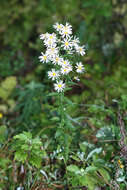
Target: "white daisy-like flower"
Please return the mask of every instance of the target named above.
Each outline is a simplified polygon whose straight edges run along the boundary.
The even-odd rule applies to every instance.
[[[47,34],[46,38],[44,40],[44,45],[48,47],[51,47],[56,46],[57,38],[55,33],[51,33],[53,34]]]
[[[62,58],[57,55],[56,56],[52,58],[52,62],[54,65],[58,64],[56,65],[61,65],[63,60],[63,58]]]
[[[76,63],[76,69],[77,73],[83,73],[84,69],[85,70],[82,63],[80,62],[78,63]]]
[[[63,91],[65,87],[65,82],[64,84],[62,80],[59,81],[56,81],[58,82],[54,84],[54,87],[56,91],[61,92]]]
[[[52,70],[48,72],[48,77],[52,79],[53,80],[58,79],[59,75],[59,72],[57,71],[54,70],[56,69],[52,69]]]
[[[49,34],[50,33],[44,33],[46,34],[41,34],[40,37],[40,39],[45,40]]]
[[[68,66],[63,66],[60,71],[61,73],[61,74],[65,75],[69,73],[71,70],[72,72],[72,66],[70,65],[66,65]]]
[[[60,24],[58,22],[53,25],[53,26],[56,30],[56,31],[60,32],[62,30],[63,26],[64,25]]]
[[[54,33],[50,34],[49,33],[48,38],[51,40],[56,41],[57,39],[56,34]]]
[[[50,59],[54,57],[56,57],[56,56],[58,53],[58,48],[56,47],[49,47],[46,52],[47,56],[48,55]]]
[[[83,56],[84,54],[85,56],[85,47],[83,46],[77,46],[79,45],[75,46],[75,48],[77,52],[78,53]]]
[[[68,23],[66,23],[66,25],[62,27],[62,29],[60,33],[62,36],[63,37],[70,37],[68,36],[72,34],[72,26]]]
[[[61,64],[62,67],[70,65],[70,62],[67,60],[62,59]]]
[[[62,42],[62,45],[61,45],[64,49],[65,50],[71,50],[72,49],[72,45],[71,38],[64,38]]]
[[[56,42],[52,40],[49,39],[47,40],[48,39],[44,40],[44,45],[48,48],[52,47],[56,47]]]
[[[39,56],[40,62],[41,62],[45,63],[44,62],[48,63],[49,62],[49,58],[46,52],[45,55],[42,51],[41,53],[41,56]]]
[[[72,72],[73,72],[73,66],[71,63],[71,57],[73,57],[68,55],[72,54],[74,54],[76,53],[83,56],[85,53],[85,46],[80,46],[80,42],[78,37],[72,35],[72,26],[68,23],[67,23],[64,25],[61,24],[57,22],[53,25],[54,29],[58,32],[54,33],[48,33],[42,34],[40,35],[40,39],[43,40],[44,45],[46,46],[46,51],[45,53],[41,53],[41,55],[39,58],[41,62],[46,63],[51,62],[54,67],[48,73],[48,78],[54,81],[55,80],[58,82],[55,82],[54,87],[55,89],[58,93],[63,91],[65,87],[66,83],[64,81],[69,73]],[[77,73],[82,73],[86,70],[81,62],[77,62],[74,67]],[[74,76],[73,80],[78,81],[81,80],[77,77],[79,76]],[[68,56],[65,55],[67,54]],[[59,71],[58,69],[59,67]]]
[[[75,35],[74,38],[72,41],[72,43],[74,47],[78,46],[79,42],[80,44],[79,37],[78,39]]]

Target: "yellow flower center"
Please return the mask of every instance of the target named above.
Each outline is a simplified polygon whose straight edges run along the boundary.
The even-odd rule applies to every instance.
[[[47,56],[43,56],[44,60],[48,59],[47,58]]]
[[[59,59],[60,58],[56,58],[57,63]]]
[[[65,42],[65,46],[68,46],[70,44],[67,42]]]
[[[58,84],[58,87],[61,88],[63,86],[60,84]]]
[[[66,65],[68,63],[65,61],[62,63]]]
[[[78,69],[81,70],[82,70],[82,66],[78,66]]]
[[[79,48],[79,51],[82,52],[82,48]]]
[[[68,34],[68,32],[66,31],[63,33]]]
[[[54,37],[52,36],[48,37],[51,39]]]
[[[68,69],[64,69],[64,72],[68,71],[66,70]]]
[[[60,25],[57,26],[59,30],[61,27],[61,25]]]
[[[53,76],[56,76],[56,73],[53,73]]]

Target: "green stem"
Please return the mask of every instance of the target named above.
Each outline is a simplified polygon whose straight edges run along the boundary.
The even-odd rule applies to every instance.
[[[60,125],[62,129],[64,125],[64,112],[63,101],[64,93],[61,93],[60,96],[60,114],[61,120]]]
[[[64,116],[65,116],[64,112],[64,108],[63,104],[64,104],[63,100],[64,96],[64,93],[61,93],[60,96],[60,118],[61,116],[60,126],[63,131],[64,138],[64,142],[63,142],[62,146],[64,146],[64,161],[66,164],[66,141],[65,137],[66,135],[65,124],[65,120]]]
[[[64,145],[64,160],[66,175],[66,180],[67,186],[69,184],[68,181],[67,172],[66,167],[67,169],[67,154],[66,150],[68,149],[68,140],[66,138],[67,133],[66,129],[65,120],[65,115],[64,111],[65,113],[64,106],[64,102],[63,101],[64,97],[64,93],[61,93],[60,96],[60,118],[61,116],[60,126],[62,129],[64,133],[64,141],[62,145],[63,147]]]

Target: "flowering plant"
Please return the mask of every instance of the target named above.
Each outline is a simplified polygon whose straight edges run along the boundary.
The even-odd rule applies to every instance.
[[[48,34],[50,33],[41,34],[39,39],[43,40],[44,44],[46,47],[46,52],[44,53],[42,52],[40,57],[39,55],[40,62],[45,63],[49,63],[52,67],[52,68],[48,73],[48,78],[55,82],[54,83],[54,88],[56,92],[55,94],[50,92],[50,96],[51,95],[58,95],[58,99],[59,105],[58,111],[60,118],[60,123],[56,130],[55,138],[59,139],[58,140],[58,146],[63,153],[62,157],[66,166],[68,158],[69,152],[69,148],[71,140],[70,140],[72,136],[72,125],[66,110],[67,100],[68,99],[64,97],[64,92],[68,90],[70,85],[75,84],[72,80],[79,81],[78,74],[84,73],[85,69],[83,65],[79,59],[81,55],[82,56],[85,55],[85,46],[81,46],[78,38],[77,37],[72,35],[72,27],[68,22],[64,25],[57,23],[52,26],[55,29],[56,33]]]
[[[65,89],[69,84],[68,82],[73,79],[79,81],[77,74],[82,74],[85,70],[85,69],[83,65],[80,61],[76,61],[76,63],[74,59],[76,55],[75,55],[77,52],[77,55],[81,56],[85,55],[85,46],[80,46],[80,44],[79,39],[75,36],[72,35],[72,27],[68,22],[64,25],[57,23],[53,25],[53,27],[56,31],[56,33],[48,34],[50,33],[41,34],[39,39],[43,40],[44,44],[47,48],[45,53],[42,52],[40,57],[39,55],[40,62],[44,63],[48,63],[52,64],[53,68],[48,72],[48,76],[51,80],[55,81],[54,86],[55,89],[58,93],[64,91]]]

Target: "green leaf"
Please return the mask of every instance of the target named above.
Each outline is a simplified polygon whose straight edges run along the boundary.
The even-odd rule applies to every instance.
[[[123,176],[116,179],[118,182],[125,182],[125,176]]]
[[[50,93],[46,96],[58,96],[60,94],[56,92],[52,92],[54,93]]]
[[[72,154],[71,158],[76,161],[80,161],[80,160],[77,156],[73,155]]]
[[[71,166],[67,166],[67,170],[70,172],[77,174],[80,173],[80,169],[75,165],[69,165]]]
[[[40,172],[44,177],[45,175],[46,180],[48,180],[48,177],[45,171],[41,169]]]
[[[20,161],[24,163],[27,159],[28,156],[27,153],[21,152],[20,150],[16,152],[15,155],[14,159],[18,161]]]
[[[112,134],[112,129],[109,127],[104,127],[99,130],[98,131],[96,135],[97,138],[101,140],[112,140],[114,136],[113,132]]]
[[[86,185],[84,186],[88,187],[88,190],[95,190],[96,184],[97,186],[97,182],[96,178],[95,178],[91,175],[85,175],[83,180],[83,177],[81,183],[82,181],[82,185]]]
[[[103,168],[102,168],[98,170],[99,172],[103,177],[105,182],[108,184],[108,181],[110,181],[110,176],[108,172],[108,171]]]
[[[79,144],[81,150],[85,153],[88,147],[89,148],[94,148],[94,145],[89,143],[85,141]]]
[[[70,105],[74,105],[74,103],[68,98],[64,96],[64,98],[65,102],[69,104]]]
[[[97,170],[97,167],[93,166],[88,166],[90,167],[86,167],[85,171],[86,173],[93,172]]]
[[[51,121],[56,121],[54,122],[60,121],[60,118],[58,117],[55,117],[51,118]]]
[[[32,134],[29,132],[24,132],[18,135],[14,136],[14,139],[18,139],[22,141],[28,141],[32,138]]]
[[[102,148],[97,148],[93,150],[88,154],[86,161],[87,160],[93,156],[95,154],[99,154],[102,150]]]

